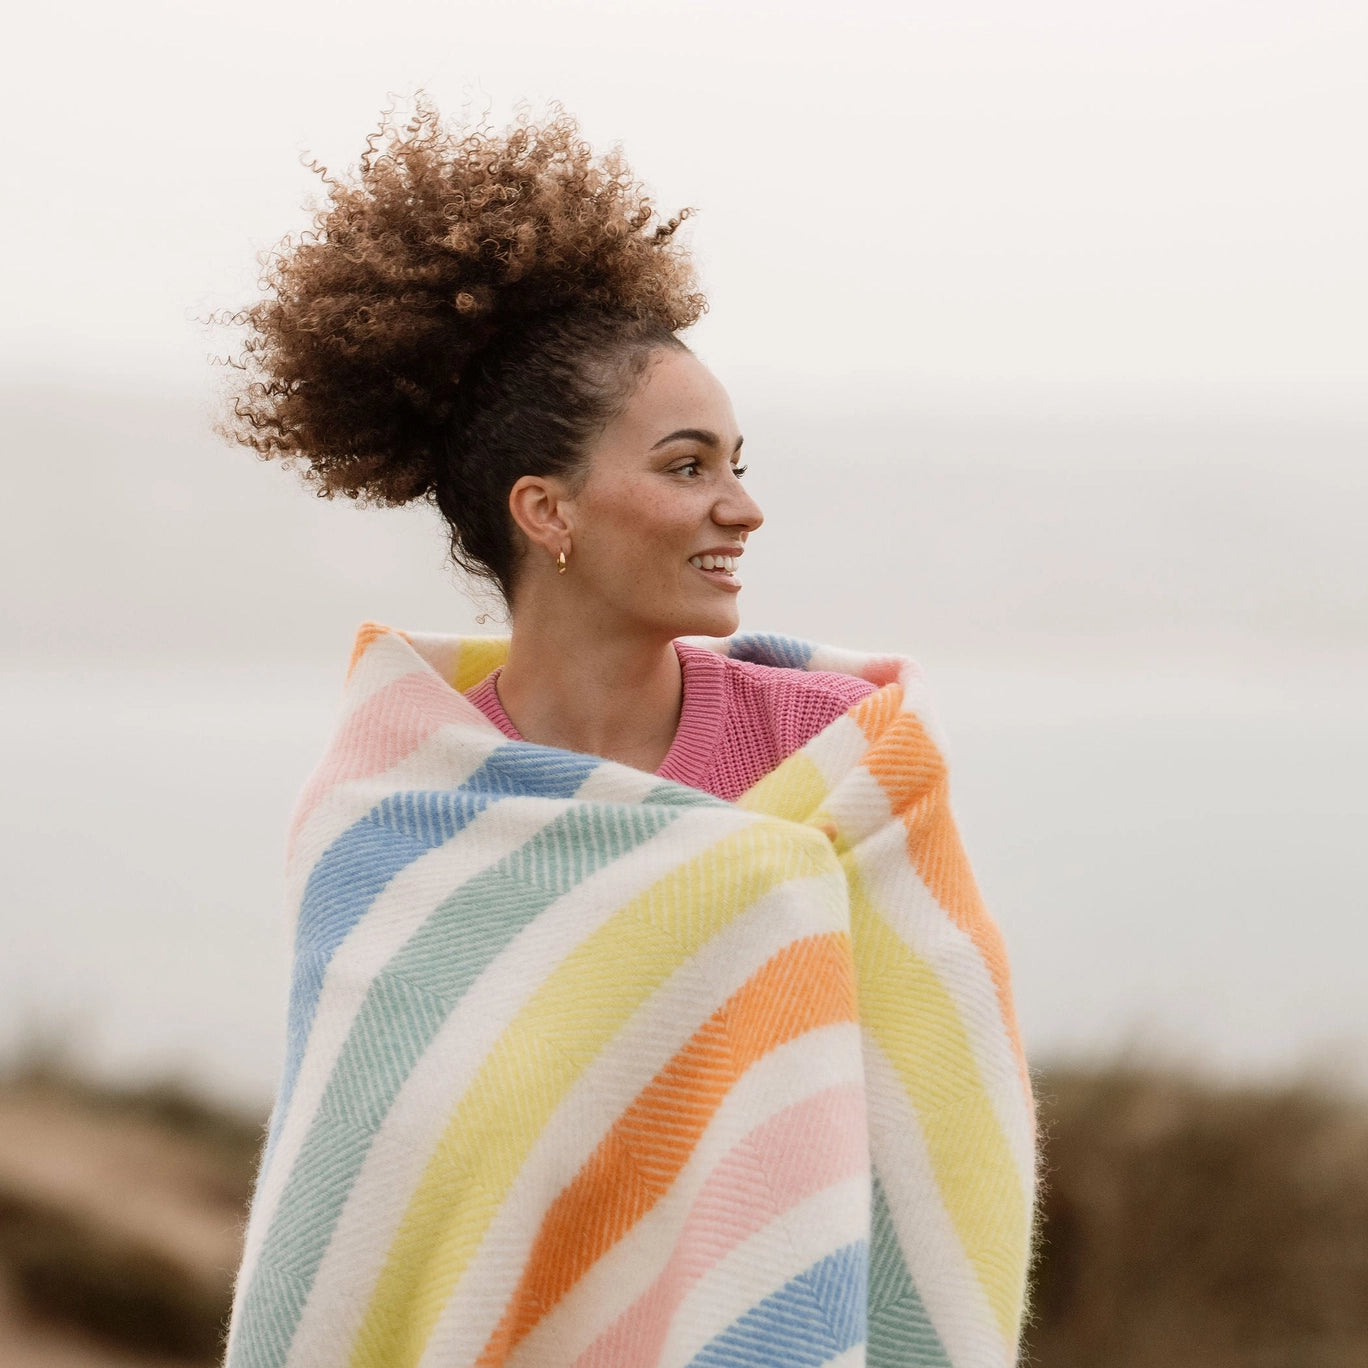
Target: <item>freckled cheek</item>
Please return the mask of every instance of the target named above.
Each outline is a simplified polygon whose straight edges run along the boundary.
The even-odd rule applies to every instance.
[[[619,563],[624,569],[630,566],[633,576],[649,579],[658,584],[663,581],[678,582],[694,540],[693,525],[682,525],[676,512],[649,501],[633,500],[614,510],[616,525],[621,534],[616,538],[620,552]]]

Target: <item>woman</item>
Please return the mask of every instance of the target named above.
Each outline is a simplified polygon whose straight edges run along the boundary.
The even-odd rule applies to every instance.
[[[1033,1111],[999,936],[981,906],[957,836],[920,674],[911,662],[738,633],[739,562],[763,515],[742,484],[741,435],[724,388],[677,337],[705,307],[673,235],[685,214],[651,230],[651,206],[616,156],[595,160],[566,115],[496,135],[448,130],[426,104],[403,130],[384,123],[351,184],[333,183],[312,235],[278,254],[250,325],[234,434],[267,457],[302,458],[323,492],[390,504],[427,497],[447,519],[455,563],[497,585],[510,609],[510,636],[464,638],[363,624],[353,653],[338,731],[294,814],[287,880],[297,925],[286,1064],[252,1210],[228,1345],[236,1365],[1008,1364],[1016,1359],[1034,1190]]]

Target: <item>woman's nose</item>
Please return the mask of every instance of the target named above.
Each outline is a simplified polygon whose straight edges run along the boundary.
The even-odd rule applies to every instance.
[[[734,475],[729,482],[730,487],[714,509],[714,519],[720,525],[742,527],[749,531],[757,529],[764,522],[764,515],[758,504]]]

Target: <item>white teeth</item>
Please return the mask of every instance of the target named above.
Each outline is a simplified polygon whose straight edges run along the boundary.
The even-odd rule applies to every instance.
[[[731,556],[723,556],[703,555],[690,557],[690,563],[698,568],[706,570],[724,570],[729,573],[734,573],[737,566],[737,557]]]

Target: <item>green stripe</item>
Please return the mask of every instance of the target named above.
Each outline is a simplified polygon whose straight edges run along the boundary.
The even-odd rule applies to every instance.
[[[913,1282],[895,1230],[885,1189],[876,1174],[873,1179],[869,1282],[869,1316],[867,1368],[951,1368],[951,1362]]]
[[[579,803],[495,866],[464,883],[434,911],[400,951],[373,978],[279,1202],[241,1307],[229,1368],[280,1368],[336,1224],[376,1133],[410,1071],[473,982],[515,936],[561,896],[670,826],[688,807]]]

